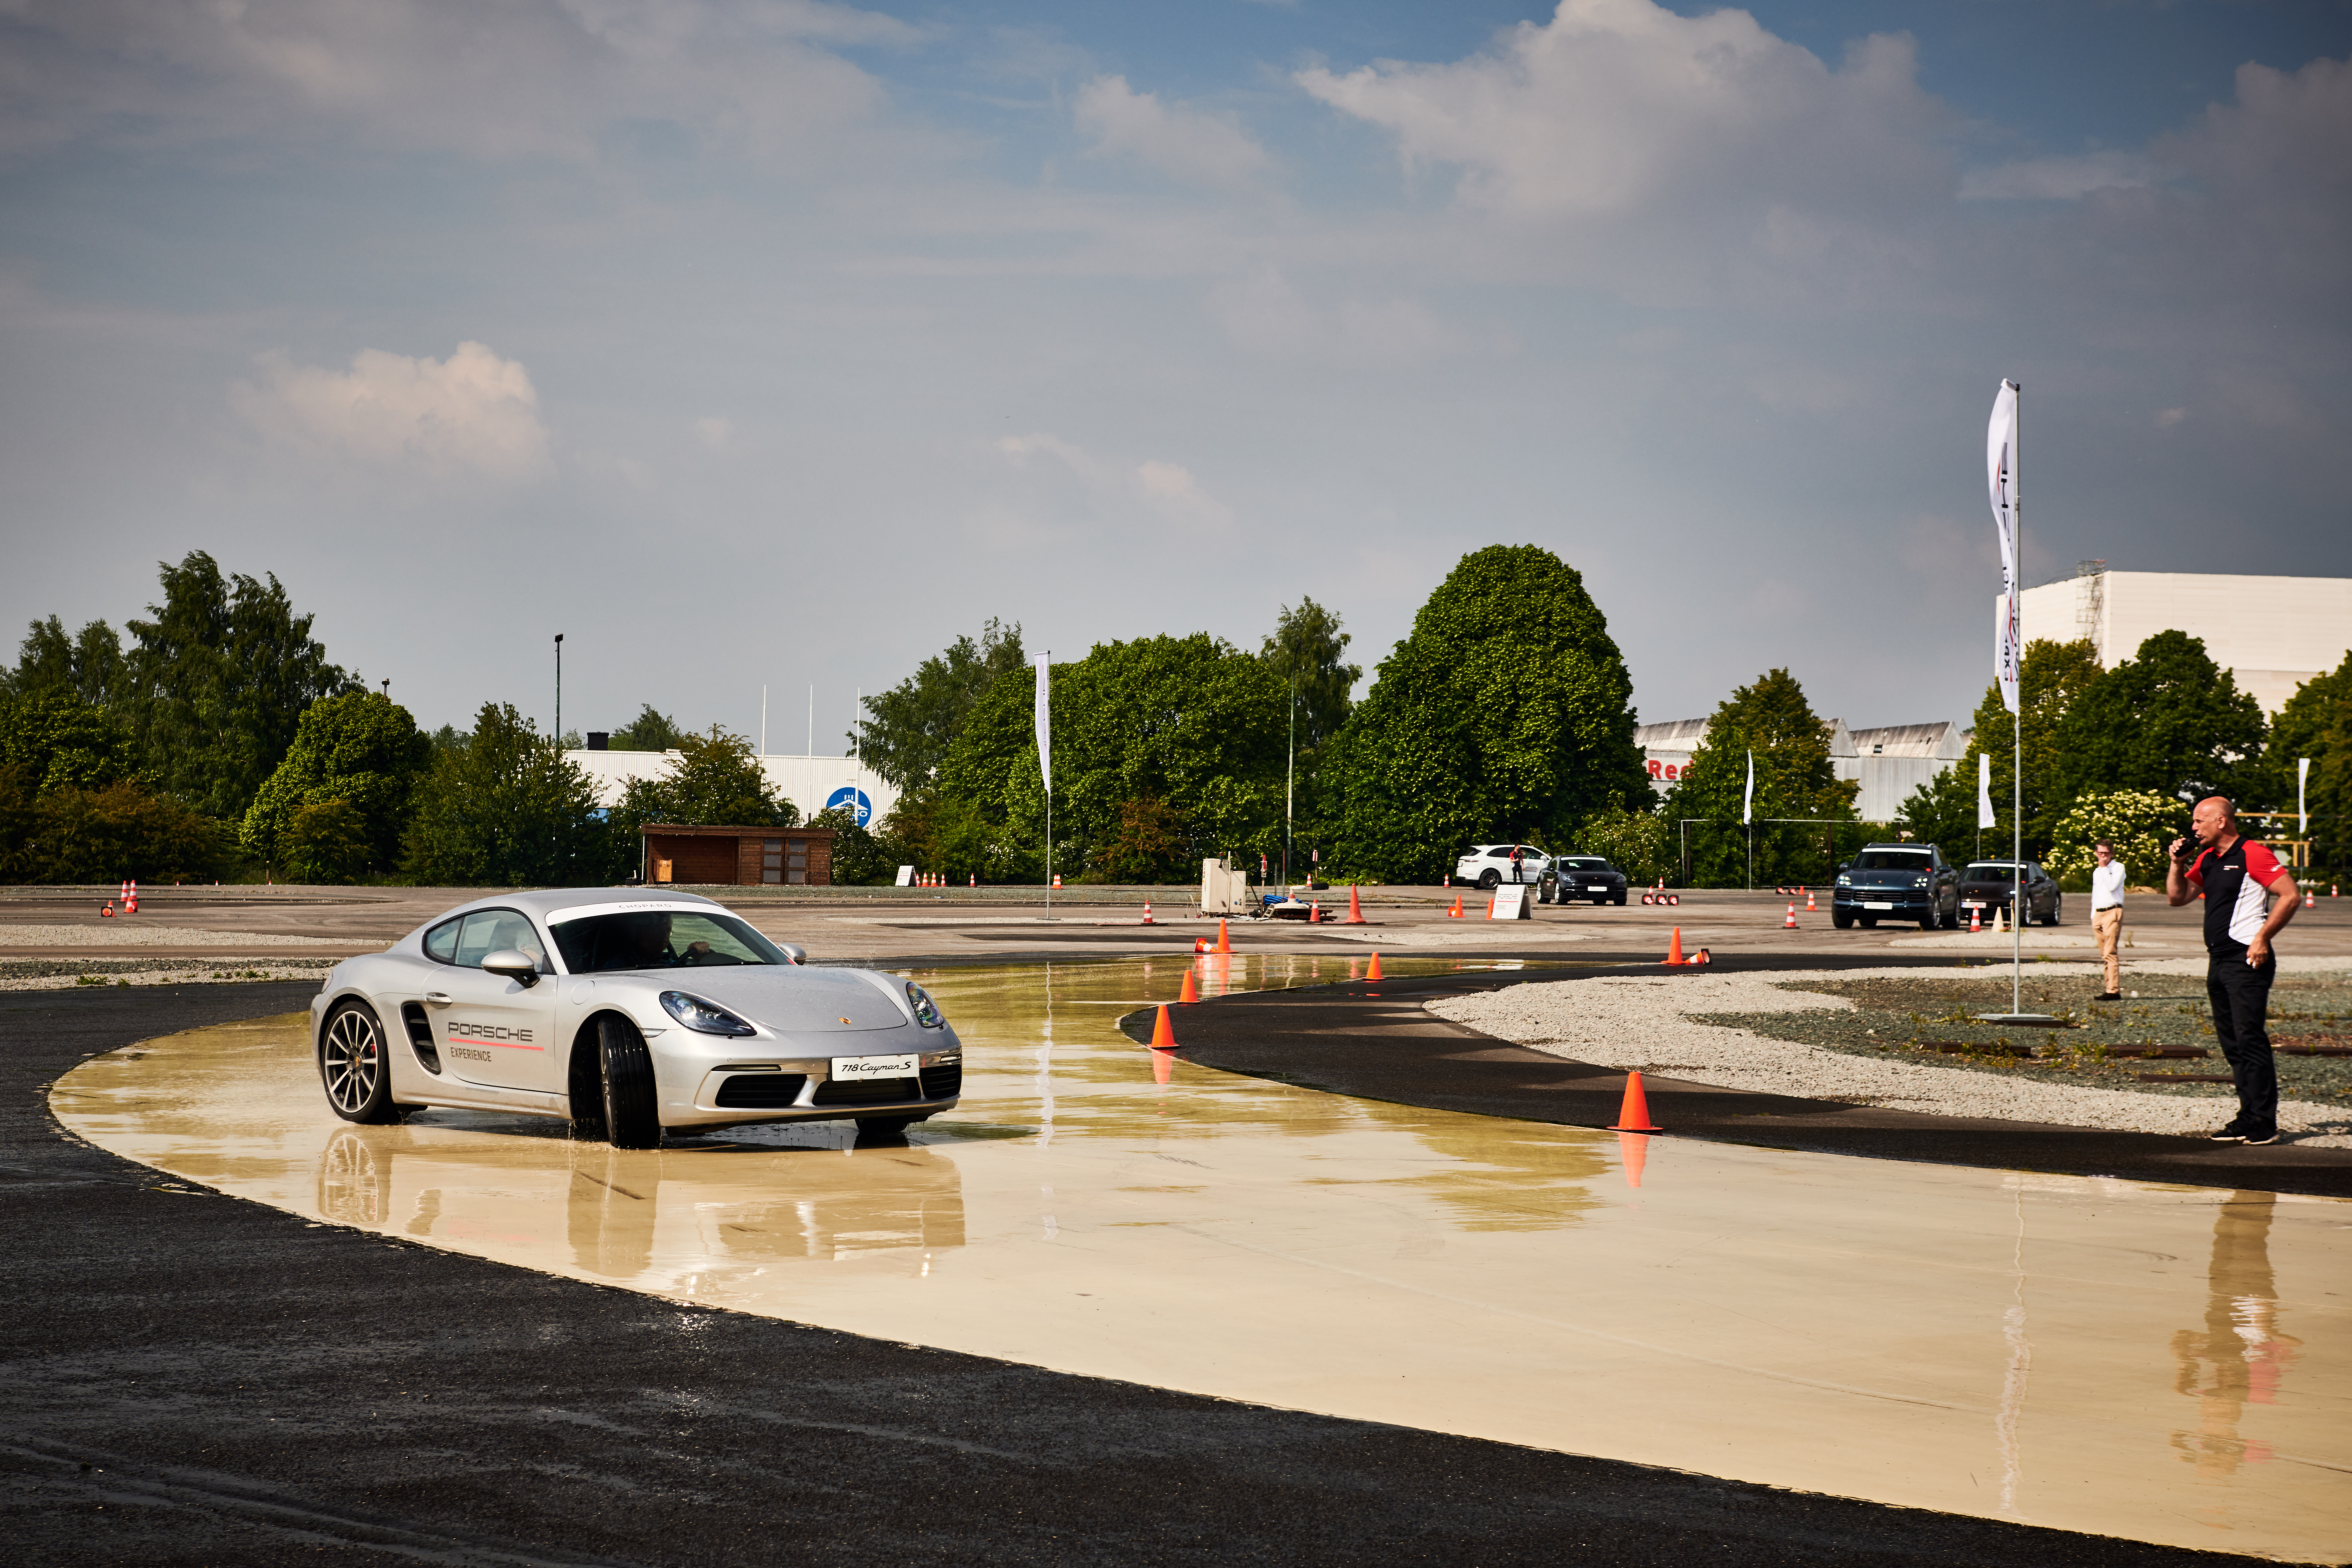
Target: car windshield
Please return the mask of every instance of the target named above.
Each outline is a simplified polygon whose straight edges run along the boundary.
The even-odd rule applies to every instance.
[[[1862,853],[1854,863],[1854,869],[1924,872],[1929,869],[1931,863],[1928,856],[1922,852],[1889,850],[1866,850]]]
[[[1573,858],[1562,860],[1562,864],[1575,869],[1595,871],[1607,871],[1613,869],[1605,859],[1594,858]]]
[[[692,911],[638,910],[585,917],[554,925],[555,943],[572,974],[683,967],[789,964],[790,959],[766,938],[734,915]]]
[[[1977,862],[1969,864],[1964,874],[1968,880],[2014,880],[2018,873],[2018,867],[2013,863]]]

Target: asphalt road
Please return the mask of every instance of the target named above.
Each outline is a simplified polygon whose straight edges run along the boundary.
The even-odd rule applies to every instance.
[[[1621,1110],[1626,1073],[1508,1043],[1434,1016],[1401,1022],[1396,1005],[1500,988],[1527,980],[1616,973],[1672,980],[1676,974],[1889,965],[1884,955],[1837,962],[1812,956],[1777,960],[1731,955],[1705,971],[1672,971],[1651,965],[1502,975],[1465,973],[1228,994],[1184,1008],[1176,1030],[1186,1059],[1226,1070],[1369,1099],[1457,1111],[1589,1127],[1611,1127]],[[1938,1115],[1752,1092],[1645,1073],[1644,1088],[1653,1119],[1667,1134],[1827,1153],[2352,1198],[2352,1152],[2285,1143],[2252,1147],[2149,1133]],[[1121,1019],[1121,1028],[1140,1044],[1149,1041],[1154,1016],[1146,1009]],[[1917,968],[1948,968],[1950,959],[1911,960]]]
[[[327,1226],[184,1185],[70,1139],[46,1112],[46,1086],[87,1055],[196,1025],[288,1012],[308,1002],[307,984],[5,994],[0,998],[0,1279],[8,1308],[0,1403],[0,1532],[17,1562],[164,1564],[357,1563],[724,1564],[868,1558],[940,1563],[1452,1563],[2154,1564],[2237,1560],[1748,1486],[1617,1463],[1223,1402],[667,1303]]]

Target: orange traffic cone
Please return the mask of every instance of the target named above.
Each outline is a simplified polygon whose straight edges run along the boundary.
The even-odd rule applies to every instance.
[[[1310,900],[1309,908],[1308,923],[1321,923],[1322,918],[1319,913],[1319,901]]]
[[[1447,912],[1448,918],[1454,918],[1457,919],[1465,918],[1462,896],[1458,894],[1453,906]]]
[[[1361,911],[1358,887],[1350,885],[1349,914],[1339,923],[1357,925],[1368,923]]]
[[[1178,1001],[1182,1005],[1195,1004],[1200,1000],[1193,970],[1189,966],[1185,970]]]
[[[1228,953],[1232,952],[1226,921],[1221,918],[1216,943],[1213,951],[1218,953]]]
[[[102,909],[101,912],[102,918],[112,918],[116,913],[114,900],[109,900]]]
[[[1494,919],[1496,901],[1496,896],[1490,894],[1489,904],[1486,918],[1490,920]]]
[[[1818,912],[1818,906],[1815,896],[1808,889],[1806,896],[1807,900],[1806,908],[1808,912]]]
[[[1053,879],[1053,886],[1055,890],[1060,890],[1063,885],[1061,874],[1056,873]]]
[[[1195,938],[1194,954],[1207,954],[1210,951],[1210,945],[1208,938],[1202,936]]]
[[[1799,930],[1795,917],[1796,908],[1793,901],[1787,906],[1787,913],[1783,930]]]
[[[1173,1035],[1168,1006],[1162,1004],[1158,1009],[1150,1047],[1155,1051],[1174,1051],[1180,1048]]]
[[[1646,1135],[1620,1131],[1617,1135],[1621,1152],[1621,1163],[1628,1186],[1638,1189],[1641,1185],[1648,1145]]]
[[[1155,924],[1150,902],[1148,899],[1144,904],[1144,912],[1140,923],[1145,926],[1150,926]]]
[[[1622,1132],[1647,1133],[1664,1131],[1652,1124],[1646,1106],[1646,1099],[1640,1072],[1636,1070],[1628,1073],[1618,1122],[1611,1130]]]
[[[976,873],[971,873],[969,878],[968,886],[972,888],[976,888]]]
[[[1675,926],[1673,930],[1670,941],[1669,953],[1663,963],[1666,966],[1684,966],[1686,962],[1684,956],[1679,927]]]
[[[1365,978],[1369,981],[1376,982],[1383,979],[1379,954],[1376,951],[1371,954],[1368,970]]]
[[[1981,907],[1971,907],[1969,913],[1969,930],[1970,933],[1981,933]]]

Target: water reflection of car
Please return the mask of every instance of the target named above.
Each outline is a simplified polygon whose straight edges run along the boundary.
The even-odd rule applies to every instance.
[[[1958,919],[1958,876],[1933,844],[1899,843],[1865,845],[1852,861],[1837,866],[1832,907],[1832,925],[1843,930],[1858,923],[1866,928],[1874,927],[1881,918],[1916,921],[1924,929],[1953,929]]]
[[[384,1122],[427,1105],[557,1116],[620,1147],[653,1147],[667,1131],[763,1121],[849,1119],[867,1132],[891,1132],[955,1105],[961,1089],[961,1044],[928,994],[913,982],[866,969],[811,968],[715,901],[682,892],[635,899],[618,889],[507,893],[458,907],[375,953],[347,960],[332,970],[311,1009],[315,1057],[331,1106],[347,1121]]]
[[[2017,891],[2019,862],[1981,860],[1969,863],[1960,877],[1959,896],[1961,909],[1981,910],[1986,919],[2012,907]],[[2023,862],[2023,887],[2027,917],[2049,927],[2061,922],[2062,897],[2057,882],[2037,863]]]
[[[1585,899],[1597,905],[1606,903],[1623,905],[1628,901],[1628,879],[1603,858],[1573,855],[1559,858],[1553,863],[1559,874],[1558,898],[1562,903],[1573,899]]]
[[[1513,881],[1512,851],[1516,847],[1521,850],[1517,879],[1532,887],[1539,882],[1544,872],[1553,868],[1553,858],[1531,845],[1506,843],[1473,845],[1457,858],[1454,872],[1454,880],[1473,883],[1483,889],[1491,890],[1504,883]]]

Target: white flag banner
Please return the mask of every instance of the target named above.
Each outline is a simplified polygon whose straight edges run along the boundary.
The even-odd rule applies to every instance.
[[[2299,830],[2306,837],[2308,836],[2308,817],[2306,797],[2307,779],[2311,765],[2311,758],[2298,758],[2297,779]]]
[[[1979,758],[1977,806],[1978,810],[1977,826],[1981,829],[1994,826],[1996,820],[1990,793],[1990,767],[1989,755],[1980,752]]]
[[[1051,793],[1051,758],[1049,678],[1050,650],[1041,654],[1037,663],[1034,721],[1036,743],[1043,785]]]
[[[1998,394],[1988,428],[1987,449],[1989,488],[2002,557],[2003,592],[1996,648],[1997,677],[2005,704],[2012,711],[2018,710],[2021,616],[2021,563],[2019,558],[2018,433],[2018,384],[2004,379]]]
[[[1755,777],[1752,750],[1747,752],[1747,768],[1746,785],[1743,802],[1743,826],[1749,825],[1752,819],[1752,805]]]

